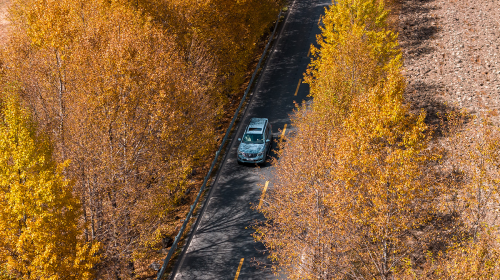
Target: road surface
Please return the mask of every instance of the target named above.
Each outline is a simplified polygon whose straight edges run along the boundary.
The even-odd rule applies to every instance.
[[[310,60],[308,56],[310,45],[316,42],[316,34],[319,34],[318,21],[326,6],[331,5],[331,0],[295,0],[289,9],[288,15],[262,74],[241,123],[230,145],[229,152],[222,165],[218,176],[190,241],[185,248],[177,263],[172,277],[176,280],[199,279],[234,279],[238,272],[238,279],[267,279],[286,278],[286,275],[274,276],[268,268],[255,265],[255,260],[264,263],[269,263],[264,252],[264,246],[254,241],[251,235],[254,231],[249,227],[255,220],[264,218],[261,214],[251,209],[251,205],[258,205],[266,178],[270,177],[273,168],[268,164],[260,168],[252,166],[241,166],[236,163],[236,152],[239,141],[233,140],[242,136],[244,129],[252,117],[268,117],[272,125],[274,138],[279,138],[281,130],[287,125],[286,134],[291,130],[289,116],[293,113],[294,101],[299,103],[306,99],[309,92],[308,85],[301,83],[305,71]]]

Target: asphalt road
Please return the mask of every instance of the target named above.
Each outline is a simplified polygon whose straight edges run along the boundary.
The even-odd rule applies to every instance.
[[[218,176],[190,241],[178,261],[174,270],[173,279],[234,279],[241,264],[238,279],[267,279],[286,278],[286,275],[274,276],[270,270],[262,265],[256,266],[255,261],[269,264],[262,244],[254,241],[251,235],[253,231],[250,227],[254,221],[264,217],[250,207],[258,204],[266,178],[271,177],[272,167],[269,163],[261,167],[237,165],[236,152],[239,141],[232,140],[228,155],[222,165]],[[316,42],[315,36],[319,34],[318,21],[326,6],[332,4],[331,0],[295,0],[291,6],[287,17],[264,70],[234,138],[240,138],[251,117],[264,117],[269,119],[272,125],[274,138],[278,139],[286,123],[287,125],[286,134],[294,129],[290,125],[290,115],[293,114],[294,101],[299,103],[307,99],[309,89],[307,84],[299,84],[310,60],[308,56],[310,45]]]

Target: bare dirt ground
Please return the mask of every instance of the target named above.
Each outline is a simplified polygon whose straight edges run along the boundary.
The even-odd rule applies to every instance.
[[[8,21],[6,18],[7,14],[7,10],[10,3],[10,0],[0,0],[0,44],[2,44],[5,42],[7,35]]]
[[[474,114],[491,111],[490,115],[498,121],[498,114],[500,106],[500,0],[401,0],[399,21],[400,43],[403,50],[405,61],[405,73],[408,83],[406,97],[414,109],[424,108],[431,115],[448,108],[465,109]]]
[[[464,130],[466,141],[454,147],[449,145],[451,138],[440,133],[438,113],[442,116],[449,110],[465,109],[473,115],[489,116],[491,121],[500,128],[500,0],[399,0],[399,20],[397,28],[404,58],[404,74],[407,80],[405,98],[414,111],[425,109],[428,115],[427,122],[436,128],[437,142],[447,148],[450,152],[441,166],[442,171],[450,172],[457,163],[457,156],[462,155],[474,141],[481,138],[477,127],[470,123],[471,129]],[[499,197],[493,195],[487,199],[487,223],[498,225],[499,211],[498,205]]]

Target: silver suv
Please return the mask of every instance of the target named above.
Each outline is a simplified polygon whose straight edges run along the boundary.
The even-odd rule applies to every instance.
[[[264,163],[270,150],[273,137],[272,134],[272,127],[267,118],[252,118],[249,125],[246,128],[243,137],[238,139],[240,142],[237,153],[237,158],[238,164],[245,163],[255,163],[259,164]]]

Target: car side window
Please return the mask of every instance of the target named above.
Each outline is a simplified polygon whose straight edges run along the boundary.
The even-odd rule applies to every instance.
[[[247,134],[245,134],[244,137],[244,142],[251,142],[252,140],[251,136]]]

